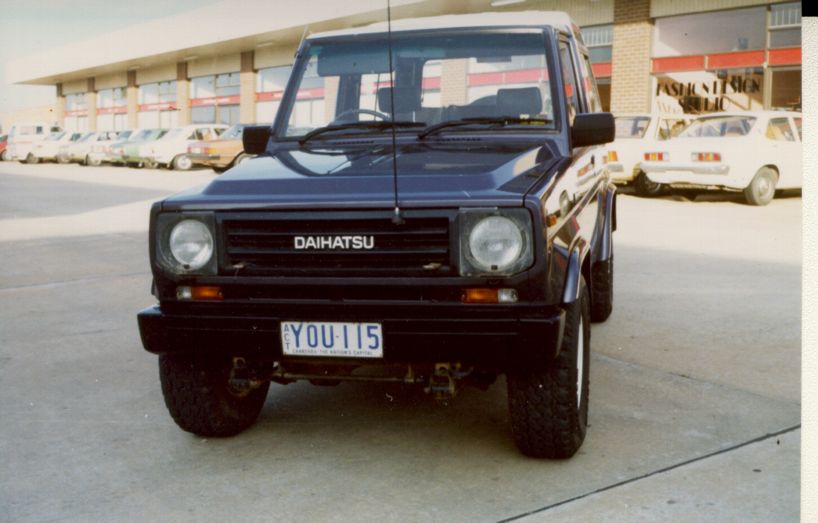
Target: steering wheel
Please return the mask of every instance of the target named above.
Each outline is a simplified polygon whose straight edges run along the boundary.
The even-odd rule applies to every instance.
[[[345,121],[347,116],[357,115],[364,114],[373,116],[380,119],[384,121],[392,119],[390,115],[378,111],[367,109],[363,109],[360,108],[356,109],[351,109],[344,111],[336,116],[336,118],[330,123],[336,124],[341,123]]]

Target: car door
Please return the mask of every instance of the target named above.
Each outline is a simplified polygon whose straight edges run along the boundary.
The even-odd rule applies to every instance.
[[[778,188],[794,188],[801,187],[802,182],[801,167],[801,142],[796,128],[790,117],[782,116],[770,118],[765,131],[765,140],[768,145],[769,157],[761,160],[768,165],[775,165],[779,172]]]

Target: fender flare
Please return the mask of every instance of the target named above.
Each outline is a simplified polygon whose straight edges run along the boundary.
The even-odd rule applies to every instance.
[[[599,239],[597,253],[595,261],[605,261],[609,260],[612,254],[612,233],[617,229],[616,207],[617,193],[616,188],[613,184],[609,184],[603,196],[605,200],[604,206],[603,225]]]
[[[569,250],[570,254],[568,258],[565,281],[563,288],[562,303],[572,303],[579,298],[580,278],[584,272],[582,270],[584,262],[590,251],[590,247],[584,239],[578,238]]]

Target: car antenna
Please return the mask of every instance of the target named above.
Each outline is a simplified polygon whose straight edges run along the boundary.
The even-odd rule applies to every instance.
[[[396,129],[394,124],[395,118],[395,107],[394,96],[395,86],[394,73],[392,59],[392,44],[391,21],[391,1],[387,0],[387,6],[388,52],[388,61],[390,77],[390,91],[391,118],[393,125],[391,126],[392,142],[392,156],[394,199],[394,215],[391,221],[396,225],[402,225],[405,221],[401,215],[399,204],[398,189],[397,155],[396,140]]]

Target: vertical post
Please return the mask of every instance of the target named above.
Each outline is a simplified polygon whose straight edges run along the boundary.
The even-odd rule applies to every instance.
[[[54,115],[55,121],[56,124],[64,128],[65,122],[64,124],[65,108],[66,102],[65,97],[63,93],[63,83],[56,83],[56,99]]]
[[[191,121],[191,113],[189,91],[188,66],[187,62],[179,62],[177,65],[177,93],[176,100],[177,110],[179,114],[178,121],[178,125],[188,125]]]
[[[133,129],[138,126],[138,89],[135,70],[129,70],[127,73],[127,85],[126,89],[127,105],[127,124],[128,128]]]
[[[256,119],[256,103],[255,94],[256,74],[254,66],[254,51],[241,52],[240,85],[240,123],[254,123]]]
[[[87,104],[88,131],[97,131],[97,96],[95,88],[95,78],[92,77],[87,79],[86,105]]]
[[[611,111],[615,113],[622,112],[642,112],[650,109],[653,94],[650,90],[652,81],[651,74],[651,48],[653,23],[650,17],[650,0],[614,0],[614,15],[611,92]]]

